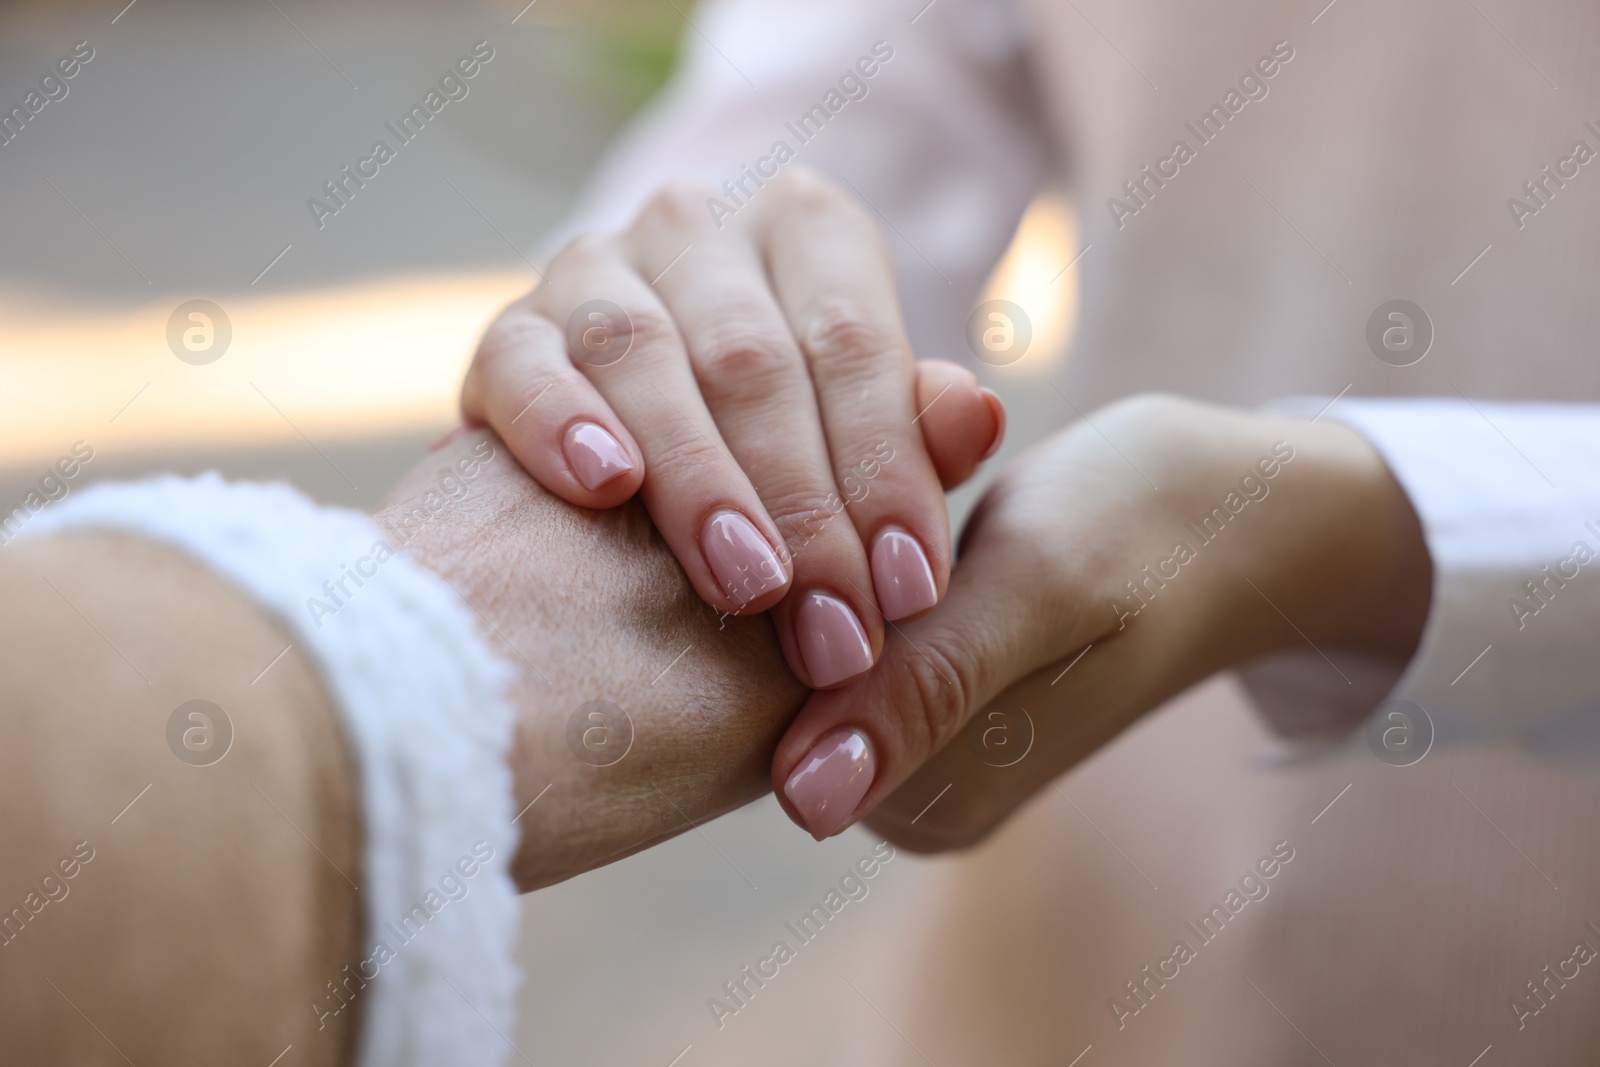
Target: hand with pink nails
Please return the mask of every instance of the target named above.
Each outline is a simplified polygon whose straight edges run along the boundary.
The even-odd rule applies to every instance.
[[[965,531],[948,593],[938,608],[896,629],[873,672],[847,688],[815,693],[778,746],[772,783],[790,816],[820,840],[862,820],[898,845],[932,852],[976,842],[1047,783],[1179,691],[1215,673],[1272,652],[1306,647],[1353,650],[1393,667],[1396,678],[1416,648],[1428,613],[1432,568],[1417,516],[1379,454],[1357,431],[1335,421],[1309,424],[1163,397],[1143,397],[1115,404],[1037,446],[1000,475]]]
[[[558,255],[538,288],[500,313],[482,340],[462,392],[467,423],[489,425],[542,487],[582,508],[612,508],[638,495],[700,596],[721,613],[772,612],[786,659],[798,677],[814,689],[840,686],[870,670],[884,646],[885,622],[912,619],[937,605],[949,580],[951,549],[943,491],[965,480],[1000,445],[1006,419],[998,398],[956,364],[914,361],[899,315],[892,260],[870,213],[824,178],[799,166],[786,170],[735,218],[715,220],[705,207],[714,192],[682,184],[659,192],[623,234],[579,238]]]

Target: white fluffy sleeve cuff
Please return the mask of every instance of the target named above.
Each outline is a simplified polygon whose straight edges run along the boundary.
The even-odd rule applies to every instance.
[[[36,517],[25,532],[30,538],[68,529],[101,528],[137,534],[181,549],[222,575],[285,623],[316,664],[337,707],[359,772],[365,839],[361,884],[367,927],[350,980],[362,1018],[358,1062],[363,1067],[433,1067],[445,1063],[501,1064],[519,975],[512,959],[520,904],[508,868],[517,848],[508,757],[513,721],[505,693],[511,674],[478,637],[471,611],[444,581],[391,550],[380,530],[362,513],[318,507],[285,485],[229,484],[214,475],[94,487]],[[311,1012],[334,1012],[344,1003],[330,990],[307,991]]]

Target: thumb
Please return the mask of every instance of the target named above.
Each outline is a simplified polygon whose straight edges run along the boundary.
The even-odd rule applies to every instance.
[[[1062,606],[1072,599],[1052,589],[1038,548],[1027,546],[1028,538],[973,538],[954,574],[946,598],[930,613],[908,624],[890,624],[883,655],[871,671],[849,687],[813,693],[776,748],[773,766],[773,787],[790,818],[821,841],[862,818],[962,729],[973,713],[1019,679],[1060,656],[1057,650],[1073,626]]]

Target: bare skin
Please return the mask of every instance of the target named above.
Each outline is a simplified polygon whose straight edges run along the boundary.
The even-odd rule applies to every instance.
[[[1086,713],[1046,717],[1075,736],[1054,761],[1033,761],[1057,774],[1167,697],[1209,674],[1301,640],[1271,604],[1284,595],[1300,628],[1404,664],[1415,647],[1427,609],[1431,573],[1415,516],[1380,459],[1354,432],[1333,422],[1295,429],[1311,458],[1295,467],[1270,506],[1254,506],[1129,633],[1106,630],[1106,605],[1151,562],[1168,559],[1185,519],[1201,514],[1273,444],[1253,437],[1290,423],[1148,397],[1113,406],[1092,419],[1123,431],[1126,457],[1088,424],[1065,430],[1005,474],[966,535],[966,565],[953,573],[939,493],[971,471],[941,452],[976,451],[1003,433],[1003,410],[960,368],[911,361],[882,235],[869,213],[824,176],[797,167],[765,185],[746,211],[718,226],[702,210],[711,191],[681,183],[664,186],[622,233],[581,237],[558,256],[538,289],[504,310],[483,338],[463,390],[463,414],[504,434],[514,455],[551,491],[582,507],[608,507],[637,493],[703,600],[722,609],[771,610],[790,669],[818,693],[786,734],[772,769],[772,785],[794,821],[819,838],[845,830],[903,787],[914,812],[957,777],[941,750],[983,706],[1026,677],[1096,644],[1100,652],[1068,685],[1015,693],[1053,708],[1117,659],[1139,679],[1094,692]],[[708,515],[734,509],[784,558],[771,581],[730,597],[702,549]],[[874,441],[891,441],[898,457],[869,495],[792,557],[782,546]],[[891,564],[874,553],[875,539],[888,527],[909,531],[930,565],[926,598],[884,596]],[[576,424],[604,427],[627,457],[602,486],[587,486],[563,441]],[[1012,774],[987,823],[999,817],[1044,781]],[[823,623],[815,596],[831,597],[848,626]],[[816,647],[857,648],[850,627],[860,630],[859,651],[828,657]],[[1371,522],[1329,509],[1331,500],[1360,509]],[[1376,614],[1351,619],[1351,601]],[[891,805],[873,823],[888,832]],[[1399,585],[1374,589],[1374,572]],[[927,416],[916,435],[912,410]]]
[[[1431,571],[1414,514],[1376,453],[1356,433],[1158,398],[1119,404],[1047,442],[1011,468],[971,524],[946,603],[890,639],[883,662],[858,685],[804,698],[766,618],[719,617],[699,598],[638,506],[587,512],[552,499],[503,453],[433,521],[410,533],[409,553],[452,583],[483,617],[485,633],[520,671],[513,773],[518,808],[547,793],[525,813],[515,873],[524,890],[551,883],[637,850],[750,800],[784,776],[819,733],[845,722],[865,731],[879,752],[879,774],[855,813],[898,843],[930,851],[977,840],[1040,786],[1188,683],[1303,638],[1406,660],[1425,620]],[[359,826],[348,756],[321,681],[293,649],[262,675],[289,640],[281,626],[230,587],[178,553],[128,537],[83,534],[9,546],[0,559],[0,674],[7,686],[0,751],[0,902],[69,894],[38,908],[0,948],[0,1031],[33,1062],[269,1062],[290,1043],[308,1064],[348,1063],[357,1015],[345,1014],[320,1031],[309,1001],[351,955],[359,927]],[[1169,557],[1186,520],[1201,515],[1282,439],[1295,451],[1270,479],[1271,494],[1253,502],[1130,619],[1110,606],[1146,563]],[[1000,778],[954,739],[979,710],[1001,697],[1034,702],[1039,754]],[[164,729],[174,707],[198,696],[227,707],[238,728],[232,752],[213,767],[191,767],[168,751]],[[627,757],[605,768],[579,760],[565,742],[571,710],[599,696],[626,707],[636,733]],[[479,440],[466,436],[424,459],[396,489],[377,521],[403,526],[408,504]],[[946,782],[950,794],[913,825],[911,819]],[[1092,643],[1093,649],[1053,688],[1062,665]],[[79,843],[94,851],[65,876]]]
[[[291,1043],[306,1064],[348,1063],[354,1033],[349,1012],[321,1029],[308,1006],[353,955],[360,917],[359,809],[340,727],[315,669],[296,648],[261,675],[292,636],[222,579],[173,550],[121,534],[80,534],[9,545],[0,559],[0,677],[5,678],[4,744],[0,744],[0,899],[6,911],[57,896],[19,926],[14,919],[0,947],[0,1026],[8,1063],[268,1063]],[[167,748],[167,723],[177,706],[200,697],[224,708],[236,731],[231,751],[213,766],[189,766]]]
[[[1007,469],[968,524],[951,593],[936,611],[901,628],[879,666],[848,690],[815,694],[779,746],[772,780],[782,782],[816,737],[846,725],[867,734],[877,755],[878,775],[855,813],[897,844],[928,852],[977,842],[1029,796],[1175,694],[1208,676],[1266,654],[1308,646],[1353,649],[1391,663],[1396,676],[1417,648],[1430,603],[1432,567],[1416,514],[1380,456],[1359,433],[1334,421],[1307,424],[1165,397],[1141,397],[1115,404],[1042,443]],[[1036,748],[1025,763],[1001,770],[982,758],[983,709],[1027,707],[1037,728]],[[1203,542],[1190,524],[1230,501],[1240,509]],[[920,820],[916,816],[948,784],[951,791]],[[1173,558],[1180,540],[1194,552],[1188,563]]]
[[[515,870],[524,891],[545,886],[641,849],[763,795],[771,751],[805,692],[784,667],[768,616],[723,616],[699,600],[640,505],[600,511],[573,508],[540,489],[496,440],[496,455],[443,521],[421,526],[407,547],[413,558],[443,575],[485,619],[484,633],[519,674],[513,702],[520,712],[513,756],[517,811],[547,792],[519,821],[525,837]],[[633,719],[634,744],[617,763],[596,767],[577,758],[567,744],[567,720],[581,704],[610,699]],[[470,451],[487,432],[456,439],[416,467],[393,491],[376,517],[380,525],[401,526],[407,500],[427,491],[453,459]]]
[[[225,582],[177,551],[119,534],[78,534],[13,544],[0,557],[0,672],[8,691],[0,756],[0,902],[20,905],[81,841],[94,856],[47,887],[65,898],[47,904],[0,947],[0,1033],[19,1062],[124,1062],[173,1064],[268,1063],[291,1043],[298,1063],[350,1063],[358,1012],[320,1019],[310,1006],[355,953],[360,926],[360,820],[349,755],[321,679],[295,648],[261,674],[293,636]],[[551,498],[500,447],[471,492],[412,535],[409,554],[444,574],[484,615],[484,631],[522,671],[514,698],[521,711],[513,760],[519,808],[551,786],[520,821],[524,840],[513,870],[523,891],[550,884],[665,839],[762,794],[775,741],[803,698],[765,617],[721,619],[695,595],[639,506],[584,512]],[[628,756],[609,768],[584,764],[565,745],[567,714],[597,695],[614,700],[631,714],[637,735]],[[188,766],[167,749],[166,723],[177,706],[199,696],[224,707],[236,727],[233,749],[212,767]],[[389,498],[396,509],[476,441],[469,437],[423,459]]]
[[[1004,412],[997,397],[957,364],[915,361],[900,318],[892,254],[871,213],[846,191],[816,172],[795,166],[765,185],[746,211],[716,222],[705,209],[717,191],[682,182],[664,187],[622,233],[582,235],[556,256],[536,290],[504,309],[483,337],[462,391],[463,415],[502,434],[516,458],[551,492],[581,507],[609,508],[638,495],[700,596],[717,610],[772,611],[788,662],[798,678],[818,689],[842,685],[868,668],[883,646],[886,624],[927,611],[950,579],[950,534],[941,490],[963,480],[1004,434]],[[769,559],[747,565],[716,557],[707,523],[717,516],[735,515]],[[924,561],[913,591],[893,592],[897,570],[877,547],[884,536]],[[819,634],[841,645],[837,621],[848,616],[857,650],[845,657],[818,652]],[[840,499],[851,501],[843,520],[813,530],[816,516],[837,512]]]

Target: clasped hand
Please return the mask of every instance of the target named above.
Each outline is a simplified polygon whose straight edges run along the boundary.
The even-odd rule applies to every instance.
[[[575,505],[604,510],[638,496],[700,599],[722,615],[770,613],[788,666],[813,692],[771,752],[771,782],[788,814],[820,840],[866,817],[878,832],[917,849],[946,848],[975,841],[1036,790],[1175,693],[1217,671],[1303,642],[1354,649],[1405,663],[1426,619],[1431,572],[1415,514],[1378,454],[1358,433],[1332,420],[1309,424],[1156,396],[1121,401],[1050,437],[1005,469],[969,521],[954,570],[942,490],[963,481],[999,445],[1005,418],[997,398],[959,366],[914,362],[897,310],[892,261],[871,217],[823,178],[797,169],[776,180],[732,223],[719,227],[704,210],[705,190],[677,185],[654,199],[625,234],[579,239],[556,259],[542,285],[501,314],[483,340],[462,394],[467,422],[488,424],[541,486]],[[1028,760],[998,769],[957,736],[988,706],[1026,709],[1036,732]],[[626,339],[623,353],[595,359],[581,337],[599,306],[609,344]]]

